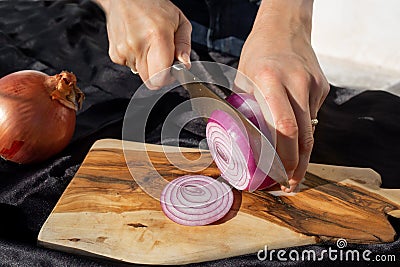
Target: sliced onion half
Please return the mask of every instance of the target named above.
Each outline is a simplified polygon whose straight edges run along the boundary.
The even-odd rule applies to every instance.
[[[165,215],[173,221],[179,224],[190,226],[197,226],[206,225],[217,221],[226,215],[229,211],[233,203],[233,193],[231,189],[227,184],[206,176],[200,175],[184,175],[168,183],[162,192],[160,200],[162,209]]]
[[[254,96],[250,94],[246,93],[234,93],[226,98],[227,103],[228,102],[239,111],[255,125],[262,132],[268,137],[270,136],[269,130],[260,107]]]
[[[247,137],[235,120],[235,119],[225,112],[220,110],[212,112],[207,124],[206,131],[207,142],[212,156],[217,166],[221,172],[221,176],[226,180],[234,187],[239,190],[246,190],[253,191],[259,189],[264,189],[276,183],[276,182],[269,177],[257,167],[251,147]]]

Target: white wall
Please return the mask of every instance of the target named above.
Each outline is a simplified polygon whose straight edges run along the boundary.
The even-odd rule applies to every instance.
[[[314,0],[314,14],[312,43],[323,68],[329,80],[338,85],[347,86],[355,88],[363,88],[391,90],[397,92],[396,88],[400,86],[400,0]]]

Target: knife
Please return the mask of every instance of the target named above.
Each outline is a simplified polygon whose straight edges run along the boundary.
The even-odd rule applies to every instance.
[[[191,100],[192,109],[198,113],[201,117],[209,118],[212,112],[216,110],[222,110],[235,118],[239,118],[246,130],[249,136],[249,140],[257,167],[278,183],[286,187],[289,187],[288,178],[287,174],[275,148],[264,134],[249,120],[240,112],[224,99],[222,98],[209,88],[197,77],[188,70],[183,63],[177,62],[171,67],[171,72],[174,77],[188,92],[192,101]],[[197,97],[200,101],[195,101]]]

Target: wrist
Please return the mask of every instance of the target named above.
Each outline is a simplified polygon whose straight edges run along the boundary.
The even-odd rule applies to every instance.
[[[269,31],[269,34],[279,33],[290,34],[290,35],[302,33],[309,41],[311,38],[312,18],[313,4],[313,0],[263,0],[261,4],[254,23],[253,31],[265,30]]]

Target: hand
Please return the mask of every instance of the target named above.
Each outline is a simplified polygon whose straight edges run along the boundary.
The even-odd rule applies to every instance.
[[[276,139],[277,151],[283,163],[289,178],[290,189],[282,187],[284,191],[289,192],[294,190],[297,185],[304,177],[308,164],[313,145],[313,128],[310,120],[317,117],[317,113],[329,91],[329,85],[321,70],[310,43],[311,35],[311,23],[312,1],[292,0],[263,0],[253,28],[244,45],[241,55],[238,69],[252,80],[260,90],[262,98],[255,95],[261,106],[267,106],[260,102],[265,101],[269,106],[272,116],[273,123],[276,129]],[[241,81],[237,80],[237,85],[241,87]]]
[[[169,67],[173,64],[175,58],[190,66],[191,32],[191,24],[179,9],[168,0],[96,0],[102,7],[106,14],[107,20],[107,29],[109,41],[109,54],[112,61],[118,64],[129,66],[133,71],[137,71],[142,79],[150,89],[157,89],[168,83],[171,78],[169,75],[157,76],[157,79],[152,79],[147,81],[151,76]]]

